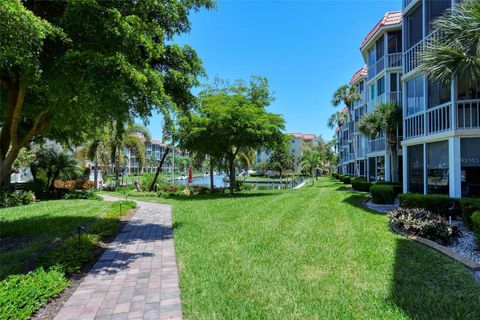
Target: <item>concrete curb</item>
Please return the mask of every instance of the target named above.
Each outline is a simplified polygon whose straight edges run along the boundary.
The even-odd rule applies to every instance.
[[[428,239],[422,237],[409,235],[391,226],[391,230],[396,233],[420,243],[433,249],[464,265],[473,271],[480,271],[480,264],[470,259],[461,256],[452,250],[446,247]]]

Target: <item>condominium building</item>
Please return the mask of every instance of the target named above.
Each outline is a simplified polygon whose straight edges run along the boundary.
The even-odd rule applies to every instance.
[[[432,21],[457,3],[453,0],[403,0],[404,76],[402,77],[403,91],[404,140],[402,144],[404,157],[403,168],[404,172],[403,187],[405,192],[432,193],[448,194],[453,197],[480,195],[480,79],[474,84],[468,84],[465,79],[457,78],[446,84],[428,80],[419,70],[419,55],[430,41],[440,36],[439,31],[432,28]]]
[[[300,160],[302,156],[304,151],[307,147],[313,143],[317,136],[313,134],[293,133],[288,133],[289,138],[289,146],[288,146],[290,153],[294,156],[296,165],[298,170],[300,170]],[[257,150],[256,163],[263,163],[268,161],[272,153],[272,150]]]
[[[147,166],[143,168],[140,168],[139,160],[137,155],[133,151],[125,147],[124,154],[126,164],[124,169],[124,173],[134,174],[138,174],[144,172],[155,172],[158,164],[165,152],[167,145],[157,140],[152,140],[149,142],[145,142],[146,152]],[[172,172],[172,165],[166,161],[165,161],[162,167],[162,171],[167,172]],[[188,156],[188,152],[184,150],[176,149],[175,151],[175,155],[184,156]],[[148,161],[153,158],[156,161]]]
[[[362,44],[360,50],[368,66],[357,71],[349,83],[361,94],[361,99],[354,104],[353,118],[337,129],[338,148],[340,157],[339,171],[345,174],[365,176],[370,180],[402,181],[404,192],[448,194],[452,197],[480,195],[480,79],[474,84],[467,83],[464,79],[456,78],[447,84],[430,81],[419,70],[419,55],[432,40],[440,38],[440,33],[432,28],[432,21],[456,4],[456,0],[403,0],[403,12],[388,12],[368,34]],[[394,158],[384,135],[377,137],[363,137],[357,130],[358,119],[366,112],[373,112],[377,104],[389,101],[396,101],[403,109],[403,128],[397,137],[397,157]],[[353,151],[355,148],[357,163],[355,168]]]
[[[361,52],[367,64],[353,75],[349,85],[356,87],[361,98],[353,104],[352,118],[344,125],[340,127],[337,136],[339,143],[341,172],[348,174],[366,177],[371,181],[383,180],[388,181],[398,181],[401,174],[402,150],[397,150],[396,155],[392,155],[384,134],[374,137],[367,137],[358,132],[358,120],[366,113],[373,112],[378,104],[393,101],[400,105],[402,104],[401,78],[402,74],[402,12],[388,12],[384,16],[366,36],[360,47]],[[398,133],[397,142],[401,139],[401,133]]]

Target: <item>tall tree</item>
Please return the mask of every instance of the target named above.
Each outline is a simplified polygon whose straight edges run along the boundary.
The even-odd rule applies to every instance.
[[[342,111],[340,111],[332,114],[328,119],[327,126],[331,129],[333,129],[337,127],[340,129],[348,120],[348,114]]]
[[[455,8],[446,10],[445,13],[433,22],[433,29],[438,29],[440,37],[434,41],[429,42],[425,50],[420,56],[420,68],[430,80],[446,83],[450,82],[455,76],[465,80],[470,83],[476,83],[480,77],[480,1],[476,0],[465,0],[464,2],[457,4]]]
[[[283,141],[284,119],[279,115],[267,112],[266,108],[272,101],[267,79],[262,77],[252,77],[249,83],[237,81],[232,85],[216,81],[213,85],[209,86],[200,94],[198,110],[189,116],[185,116],[180,119],[180,129],[181,145],[189,150],[202,152],[211,156],[224,158],[228,164],[230,187],[230,193],[234,194],[236,177],[235,172],[235,161],[238,154],[242,152],[247,152],[252,149],[267,148],[273,148]]]
[[[291,154],[286,146],[283,146],[275,149],[273,152],[268,161],[266,167],[267,168],[274,171],[278,171],[280,175],[280,178],[283,177],[283,173],[288,170],[295,170],[295,158],[293,154]]]
[[[332,100],[332,104],[336,107],[343,104],[347,108],[348,116],[348,121],[352,122],[353,116],[353,109],[354,103],[360,99],[360,96],[354,86],[346,85],[342,85],[334,92]],[[353,126],[350,125],[349,132],[351,136],[355,167],[355,171],[357,176],[359,175],[359,168],[356,159],[356,141],[355,136],[353,130]]]
[[[394,182],[398,182],[397,165],[397,157],[398,133],[401,132],[402,120],[402,109],[394,102],[389,102],[385,103],[377,104],[375,111],[371,113],[367,113],[362,116],[359,121],[358,128],[359,132],[374,139],[385,132],[387,142],[391,150],[392,164],[392,170],[391,175]]]
[[[312,175],[312,177],[316,176],[314,172],[316,168],[322,167],[324,163],[324,158],[321,152],[317,151],[309,150],[305,152],[304,152],[300,160],[301,161],[301,165],[304,170]]]
[[[74,0],[70,1],[3,0],[0,9],[0,186],[8,185],[12,163],[17,158],[19,151],[38,135],[62,142],[79,142],[96,128],[112,121],[124,122],[132,116],[146,118],[156,111],[163,114],[168,123],[170,110],[185,111],[192,107],[195,100],[189,89],[199,84],[198,77],[204,74],[202,63],[194,50],[188,46],[180,46],[174,43],[175,36],[190,31],[189,13],[204,8],[213,8],[213,0],[127,1]]]

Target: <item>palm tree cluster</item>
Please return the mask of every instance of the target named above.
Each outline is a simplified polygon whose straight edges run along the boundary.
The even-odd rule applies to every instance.
[[[480,1],[476,0],[467,0],[457,4],[455,8],[447,9],[445,13],[433,22],[433,28],[439,31],[440,37],[427,43],[426,50],[420,54],[420,68],[430,80],[446,83],[451,81],[456,76],[470,83],[476,83],[480,77]]]

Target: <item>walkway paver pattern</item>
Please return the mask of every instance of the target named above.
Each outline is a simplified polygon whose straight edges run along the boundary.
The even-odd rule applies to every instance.
[[[113,241],[57,315],[55,320],[78,319],[84,320],[93,319],[182,319],[182,314],[177,267],[172,234],[172,218],[170,206],[156,203],[149,203],[137,201],[138,209],[128,223]],[[112,197],[104,196],[105,200],[111,201],[120,200]]]

